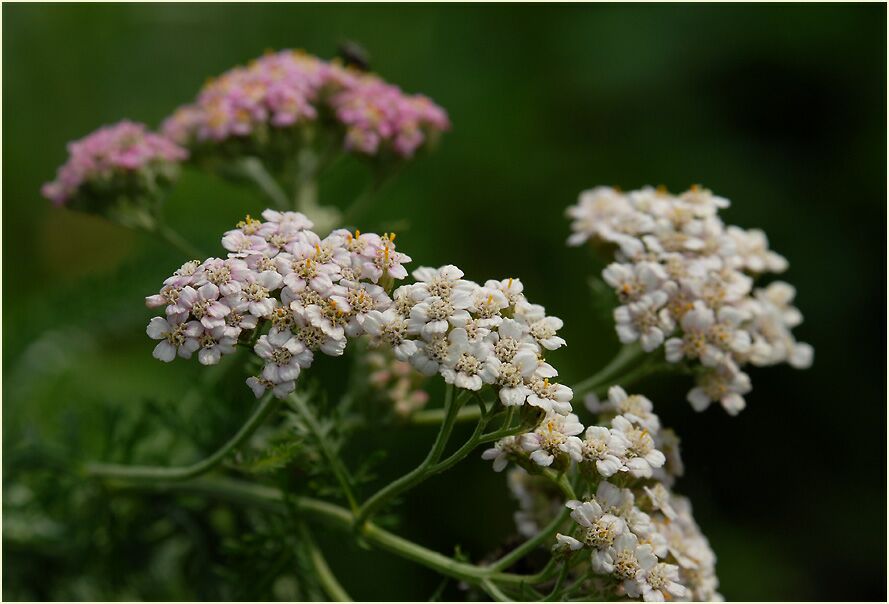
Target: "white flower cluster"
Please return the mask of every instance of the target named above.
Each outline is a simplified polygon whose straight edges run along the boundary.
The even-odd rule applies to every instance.
[[[392,289],[395,280],[408,276],[403,266],[411,258],[395,250],[394,236],[336,230],[323,240],[311,230],[312,224],[302,213],[265,210],[262,222],[248,217],[223,236],[222,244],[229,252],[228,257],[189,262],[164,282],[161,292],[145,299],[149,307],[165,306],[166,317],[156,317],[148,324],[148,335],[159,341],[153,356],[168,363],[178,355],[187,359],[196,351],[202,364],[215,364],[245,337],[265,364],[261,374],[247,380],[257,396],[270,389],[280,398],[293,391],[300,371],[310,366],[317,351],[336,357],[343,353],[348,337],[369,336],[372,346],[388,346],[397,360],[408,362],[425,375],[440,373],[448,384],[477,392],[485,383],[494,387],[505,406],[530,405],[555,414],[569,414],[572,391],[565,386],[549,380],[558,374],[542,354],[566,344],[557,334],[563,321],[546,315],[544,307],[527,302],[519,279],[489,280],[483,286],[463,278],[463,272],[452,264],[437,269],[422,267],[412,273],[417,282]],[[259,336],[267,322],[270,331]]]
[[[493,459],[497,470],[502,470],[511,460],[527,468],[551,465],[558,456],[563,463],[576,462],[584,481],[596,493],[585,501],[571,500],[566,503],[577,526],[571,535],[557,534],[557,547],[573,551],[588,547],[591,553],[590,571],[596,576],[614,578],[617,595],[653,601],[668,599],[714,600],[720,597],[716,591],[715,556],[693,519],[688,501],[671,493],[669,487],[683,471],[675,433],[663,429],[650,401],[641,395],[628,395],[621,387],[611,387],[608,402],[595,405],[595,410],[611,421],[609,426],[590,426],[585,430],[573,414],[564,416],[549,414],[533,433],[503,439],[483,454],[484,458]],[[522,534],[531,535],[556,515],[551,506],[560,497],[546,483],[516,467],[509,473],[509,484],[521,506],[515,518]]]
[[[715,569],[716,557],[694,520],[688,500],[672,493],[661,483],[635,488],[621,488],[605,480],[598,484],[595,495],[583,501],[575,500],[566,502],[575,523],[574,536],[557,534],[557,547],[573,551],[585,548],[590,551],[591,571],[597,575],[615,579],[618,594],[647,601],[682,600],[706,601],[721,600]]]
[[[342,355],[348,337],[362,336],[368,315],[393,304],[387,293],[394,279],[402,279],[408,274],[402,265],[411,258],[395,250],[394,234],[380,235],[339,230],[322,239],[311,230],[312,224],[302,213],[265,210],[262,222],[248,217],[223,236],[222,244],[229,252],[228,257],[188,262],[166,281],[158,294],[145,298],[148,307],[165,307],[165,317],[153,317],[146,331],[151,338],[159,341],[153,355],[164,362],[198,353],[199,362],[206,365],[218,363],[222,355],[232,353],[239,341],[251,347],[264,363],[262,373],[246,380],[258,398],[268,389],[281,398],[292,392],[301,370],[311,365],[316,351],[333,356]],[[266,324],[270,326],[267,333],[259,335]]]
[[[585,429],[575,413],[560,414],[550,410],[533,431],[514,437],[507,437],[496,442],[494,446],[483,453],[483,459],[493,460],[495,472],[505,468],[511,456],[522,457],[527,453],[531,462],[547,468],[557,461],[562,466],[575,462],[591,468],[602,477],[611,477],[618,473],[626,473],[637,478],[649,478],[666,464],[667,458],[659,448],[657,440],[660,430],[659,418],[653,412],[653,404],[642,395],[629,395],[618,386],[610,388],[611,407],[620,411],[611,419],[611,426],[590,426]]]
[[[389,309],[370,313],[364,324],[373,341],[390,345],[399,359],[408,361],[424,375],[441,374],[445,381],[460,388],[477,391],[487,384],[495,389],[502,404],[506,406],[530,405],[555,414],[569,414],[572,395],[570,388],[549,380],[558,374],[544,359],[544,352],[562,347],[566,342],[556,334],[563,324],[559,318],[546,316],[543,306],[528,303],[522,292],[523,286],[519,279],[489,280],[483,286],[463,278],[463,272],[452,264],[437,269],[422,267],[412,273],[417,283],[401,286],[393,292],[393,303]]]
[[[615,246],[614,261],[603,272],[603,280],[616,291],[621,304],[614,312],[617,335],[624,344],[638,341],[647,353],[664,345],[668,362],[693,361],[700,370],[697,386],[689,392],[688,399],[695,409],[703,410],[716,400],[732,415],[745,408],[744,394],[751,390],[750,378],[740,369],[747,363],[762,366],[786,362],[799,369],[810,366],[813,358],[812,346],[795,341],[791,329],[803,321],[800,313],[792,304],[795,292],[792,286],[778,280],[761,289],[754,288],[754,278],[765,273],[780,273],[788,267],[786,259],[770,250],[764,232],[724,225],[717,212],[729,206],[729,201],[696,186],[678,196],[649,187],[627,193],[606,186],[582,192],[578,204],[567,209],[573,221],[569,245],[579,245],[587,241]]]

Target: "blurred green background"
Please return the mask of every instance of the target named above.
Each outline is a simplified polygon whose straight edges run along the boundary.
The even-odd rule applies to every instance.
[[[155,400],[173,402],[201,372],[197,362],[166,365],[153,361],[143,327],[152,313],[141,302],[183,259],[174,251],[91,217],[53,209],[37,192],[64,159],[66,142],[123,116],[155,125],[177,105],[191,99],[204,80],[271,48],[302,48],[326,58],[347,38],[367,47],[375,71],[410,92],[425,92],[448,110],[454,126],[437,151],[409,165],[372,211],[372,227],[407,222],[398,242],[420,265],[458,264],[474,279],[520,275],[530,297],[564,319],[568,347],[553,356],[569,384],[593,372],[617,350],[611,326],[594,316],[587,286],[589,254],[563,246],[569,230],[563,212],[581,190],[602,183],[634,188],[659,183],[678,191],[697,181],[734,201],[726,221],[766,229],[773,247],[786,256],[806,321],[796,333],[816,348],[815,367],[803,373],[784,367],[751,371],[754,387],[745,412],[733,419],[716,409],[696,415],[683,400],[688,384],[675,378],[645,384],[665,422],[680,433],[688,473],[676,488],[692,497],[698,520],[717,553],[722,592],[730,599],[886,599],[886,491],[885,440],[886,8],[882,5],[520,5],[157,5],[4,5],[3,10],[3,502],[28,511],[28,494],[15,486],[43,462],[14,466],[28,447],[74,446],[84,458],[101,456],[98,410],[126,412]],[[60,482],[56,512],[24,523],[45,540],[45,548],[27,548],[4,521],[4,598],[220,598],[177,564],[144,566],[144,550],[118,560],[112,577],[98,561],[107,536],[89,523],[112,523],[115,511],[78,528],[94,541],[96,560],[60,546],[73,504]],[[510,532],[512,507],[503,478],[473,457],[449,474],[411,493],[400,531],[444,552],[456,544],[478,559]],[[189,170],[167,206],[171,222],[207,249],[217,249],[219,234],[244,214],[265,207],[258,195]],[[335,536],[322,541],[353,597],[427,599],[441,579],[425,571]],[[413,465],[432,434],[390,434],[376,443],[390,453],[383,480]],[[225,567],[197,525],[183,528],[185,546]],[[236,381],[229,405],[246,405],[249,393]],[[206,442],[220,442],[232,427],[218,421]],[[326,185],[333,192],[349,190],[336,182],[361,176],[348,170]],[[349,200],[339,193],[326,201],[345,206]]]

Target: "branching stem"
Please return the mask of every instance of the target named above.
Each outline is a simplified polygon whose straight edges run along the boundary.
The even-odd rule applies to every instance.
[[[172,467],[142,466],[93,463],[86,465],[85,470],[87,476],[135,481],[180,481],[195,477],[210,471],[221,463],[227,455],[246,441],[265,420],[281,404],[280,400],[267,393],[260,401],[253,413],[234,436],[223,446],[205,459],[190,465],[181,467]]]

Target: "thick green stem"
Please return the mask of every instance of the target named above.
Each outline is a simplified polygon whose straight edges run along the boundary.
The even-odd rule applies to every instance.
[[[274,205],[279,209],[284,210],[290,208],[290,203],[286,194],[277,181],[266,169],[261,160],[255,157],[247,157],[239,163],[243,173],[249,177]]]
[[[579,397],[600,387],[616,381],[624,373],[632,369],[645,354],[638,344],[623,346],[616,356],[605,367],[595,374],[576,384],[572,388],[575,397]]]
[[[280,404],[280,400],[272,397],[271,393],[267,393],[261,400],[253,413],[234,436],[224,445],[210,456],[196,463],[186,466],[174,468],[167,467],[122,465],[97,463],[88,464],[85,468],[87,476],[134,481],[180,481],[195,477],[210,471],[222,462],[228,454],[245,442],[265,420]]]
[[[514,600],[501,591],[494,582],[489,579],[482,579],[482,585],[483,589],[496,601],[501,602],[510,602]]]
[[[151,489],[162,492],[174,491],[194,493],[218,498],[276,513],[285,513],[290,509],[341,531],[352,531],[355,525],[355,517],[345,508],[313,498],[301,496],[288,496],[278,489],[227,478],[200,478],[192,481],[173,483],[133,484],[128,488]],[[372,545],[447,576],[477,585],[484,579],[511,584],[535,584],[547,579],[549,575],[549,566],[536,575],[524,575],[496,572],[491,569],[462,562],[428,549],[389,532],[370,522],[365,522],[359,532],[368,543]]]
[[[305,420],[319,445],[323,454],[330,465],[353,511],[357,511],[359,506],[352,490],[352,482],[348,471],[328,441],[319,423],[302,395],[296,394],[289,398]]]
[[[341,602],[351,602],[353,600],[342,586],[330,568],[320,549],[315,542],[307,528],[303,523],[300,527],[303,539],[307,545],[310,555],[310,559],[318,580],[323,590],[332,601]]]

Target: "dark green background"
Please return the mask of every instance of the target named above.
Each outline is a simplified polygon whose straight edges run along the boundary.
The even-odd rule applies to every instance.
[[[748,410],[733,419],[716,409],[695,415],[682,399],[688,385],[679,378],[645,385],[657,408],[683,439],[687,475],[677,487],[693,497],[697,517],[718,555],[722,590],[729,599],[886,599],[885,359],[886,8],[881,5],[372,6],[197,5],[3,6],[3,451],[34,435],[51,442],[66,430],[88,430],[90,409],[111,403],[130,408],[150,397],[173,399],[201,371],[196,363],[159,364],[151,359],[143,300],[183,259],[169,249],[93,218],[53,209],[37,192],[65,156],[64,143],[123,116],[155,125],[177,105],[192,98],[204,79],[272,48],[301,48],[328,58],[342,39],[357,40],[371,52],[373,69],[405,89],[427,93],[449,111],[454,126],[436,152],[410,165],[372,212],[372,228],[407,220],[398,242],[420,264],[457,263],[474,279],[520,275],[530,297],[564,319],[568,348],[552,356],[570,383],[596,370],[617,347],[610,325],[591,319],[587,252],[564,247],[569,228],[562,214],[580,190],[602,183],[628,188],[661,183],[676,191],[698,181],[733,200],[725,220],[747,227],[760,226],[792,265],[785,278],[796,285],[806,321],[796,332],[817,350],[812,370],[754,369]],[[512,507],[502,478],[475,458],[412,494],[401,531],[445,552],[456,542],[478,557],[509,532]],[[207,249],[244,213],[262,208],[259,196],[189,171],[169,203],[170,220]],[[383,554],[366,553],[340,537],[332,563],[356,598],[428,598],[438,578]],[[51,595],[55,574],[14,566],[15,552],[4,545],[4,597]],[[407,440],[393,433],[402,454],[385,466],[392,475],[413,463],[431,434]],[[342,193],[361,173],[348,168],[325,186]],[[131,597],[201,597],[165,586],[162,576],[156,591]],[[76,573],[81,560],[54,559],[57,568]],[[4,464],[4,491],[17,480],[15,468]],[[346,205],[345,193],[330,201]]]

